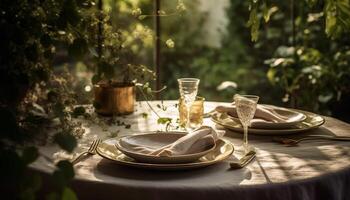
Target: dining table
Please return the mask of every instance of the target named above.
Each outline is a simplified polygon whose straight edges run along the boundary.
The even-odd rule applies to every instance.
[[[76,193],[79,199],[114,199],[125,200],[129,199],[146,200],[178,200],[182,199],[221,200],[251,200],[255,199],[294,200],[298,199],[307,200],[341,200],[350,199],[350,142],[344,141],[320,140],[306,140],[295,146],[288,146],[274,142],[272,138],[279,135],[262,135],[248,134],[249,144],[256,149],[256,158],[246,166],[240,169],[230,169],[229,161],[242,157],[242,144],[243,134],[225,128],[215,123],[209,118],[204,118],[203,125],[210,126],[215,129],[224,131],[224,138],[232,143],[234,151],[230,158],[221,162],[206,167],[195,169],[169,171],[122,166],[97,154],[87,157],[74,165],[75,176],[70,185]],[[166,101],[137,101],[135,105],[135,112],[129,115],[113,117],[118,122],[110,124],[105,123],[110,118],[95,115],[92,105],[84,105],[94,118],[79,117],[75,120],[82,125],[84,132],[78,139],[78,143],[73,153],[68,153],[57,146],[49,143],[39,148],[40,156],[30,167],[34,171],[49,176],[55,169],[55,163],[59,160],[66,159],[71,160],[82,152],[87,150],[95,139],[108,140],[126,135],[146,133],[152,131],[165,130],[170,127],[158,122],[159,117],[166,117],[171,119],[173,124],[170,128],[176,129],[176,122],[179,115],[177,99]],[[310,135],[350,136],[350,124],[331,117],[323,116],[326,121],[323,125],[312,130],[280,136],[291,138],[301,138]],[[229,102],[217,102],[205,101],[204,106],[204,113],[209,112],[219,105],[229,105]]]

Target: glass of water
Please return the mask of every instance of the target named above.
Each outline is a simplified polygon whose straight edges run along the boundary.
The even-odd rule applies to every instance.
[[[248,125],[249,127],[251,121],[254,117],[259,97],[254,95],[235,95],[234,98],[237,114],[241,123],[243,127],[244,131],[243,145],[245,153],[249,153],[248,138]]]
[[[190,117],[189,119],[190,113],[190,108],[195,100],[198,92],[198,87],[200,80],[195,78],[182,78],[178,79],[178,80],[180,96],[183,100],[187,110],[186,122],[186,130],[190,130],[191,129],[190,122]]]

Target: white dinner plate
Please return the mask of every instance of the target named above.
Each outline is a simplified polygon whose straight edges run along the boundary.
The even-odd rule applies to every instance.
[[[186,135],[185,133],[177,132],[157,132],[155,133],[151,133],[135,135],[125,136],[119,139],[116,144],[117,149],[126,155],[140,162],[149,163],[188,163],[197,160],[214,149],[215,149],[215,143],[209,146],[205,146],[203,150],[198,150],[194,152],[189,152],[189,154],[182,155],[168,156],[161,156],[145,154],[135,150],[134,146],[140,146],[144,147],[148,149],[155,150],[159,149],[174,142],[180,138]]]
[[[325,121],[325,119],[321,116],[310,112],[299,110],[293,109],[294,111],[302,113],[306,116],[305,120],[302,121],[287,129],[267,129],[249,128],[249,133],[257,134],[262,135],[279,135],[290,134],[307,131],[313,129],[314,129],[322,125]],[[211,116],[212,121],[228,129],[238,132],[243,132],[243,128],[240,122],[235,121],[226,113],[222,113],[214,112]]]

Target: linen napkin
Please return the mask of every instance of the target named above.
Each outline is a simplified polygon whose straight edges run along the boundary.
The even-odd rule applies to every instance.
[[[215,144],[221,133],[219,133],[212,128],[208,126],[203,126],[185,135],[174,142],[170,144],[164,146],[157,149],[155,149],[149,146],[145,146],[137,144],[133,144],[126,140],[120,140],[120,144],[124,147],[126,147],[134,152],[136,152],[148,155],[161,156],[165,156],[169,157],[173,156],[189,154],[202,151]]]
[[[257,107],[254,118],[251,122],[251,124],[252,128],[255,124],[263,122],[278,123],[284,123],[291,122],[299,120],[304,116],[301,114],[296,113],[295,115],[291,116],[285,116],[281,114],[276,112],[275,108],[272,106],[262,105],[258,104]],[[238,114],[237,113],[235,104],[230,105],[232,106],[219,106],[214,109],[218,112],[226,112],[231,116],[237,118],[238,118]],[[279,108],[280,110],[283,108]]]

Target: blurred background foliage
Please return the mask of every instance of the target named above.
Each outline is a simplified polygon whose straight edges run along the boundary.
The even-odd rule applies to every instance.
[[[180,77],[197,77],[201,79],[200,94],[210,101],[230,101],[235,93],[247,93],[256,94],[262,97],[260,102],[304,109],[349,120],[349,107],[346,103],[349,99],[349,60],[350,48],[348,28],[350,12],[348,0],[327,1],[278,1],[274,0],[264,1],[257,10],[256,17],[259,21],[260,31],[256,33],[259,39],[255,42],[251,41],[251,34],[247,22],[251,15],[249,8],[251,1],[222,0],[216,1],[194,0],[183,0],[187,11],[180,14],[161,17],[161,83],[169,88],[161,94],[163,99],[178,99],[178,88],[176,79]],[[153,14],[152,0],[105,0],[105,9],[109,11],[115,28],[122,28],[125,36],[131,40],[137,38],[137,42],[133,42],[130,46],[136,56],[136,63],[142,63],[153,68],[153,40],[154,36],[151,30],[153,26],[153,17],[136,18],[132,16],[132,11],[139,8],[144,16]],[[175,0],[161,1],[161,8],[163,13],[172,13],[179,1]],[[174,46],[170,48],[166,46],[168,38],[172,40]],[[262,19],[268,16],[270,22],[264,23]],[[342,29],[331,24],[336,22],[341,25]],[[337,12],[333,16],[328,12]]]

